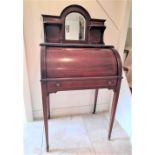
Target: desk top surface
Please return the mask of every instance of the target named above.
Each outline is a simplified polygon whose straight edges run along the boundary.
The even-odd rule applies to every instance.
[[[88,47],[95,48],[114,48],[114,46],[110,45],[96,44],[83,44],[73,43],[75,44],[71,43],[50,43],[44,42],[46,43],[41,43],[40,46],[55,47],[66,47],[81,48],[90,48]]]

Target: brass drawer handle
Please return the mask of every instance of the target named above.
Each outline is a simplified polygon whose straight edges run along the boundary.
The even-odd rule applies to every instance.
[[[111,85],[112,85],[113,81],[108,81],[108,84]]]
[[[56,86],[59,87],[61,86],[60,83],[56,83]]]

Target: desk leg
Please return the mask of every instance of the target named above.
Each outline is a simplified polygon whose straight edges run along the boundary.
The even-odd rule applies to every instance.
[[[49,148],[48,133],[48,102],[49,98],[48,100],[49,96],[46,89],[46,83],[42,83],[41,86],[42,84],[42,98],[43,110],[44,122],[45,132],[46,146],[46,151],[49,152]]]
[[[94,105],[93,114],[95,114],[96,110],[97,99],[98,95],[98,89],[95,90],[95,94]]]
[[[47,98],[48,108],[48,118],[49,120],[51,116],[50,115],[50,105],[49,98],[49,94]]]
[[[119,96],[120,86],[120,82],[117,90],[114,90],[114,92],[112,104],[110,118],[109,129],[108,134],[108,138],[110,141],[111,135],[111,134],[113,126],[115,115],[116,110],[117,106],[117,104]]]

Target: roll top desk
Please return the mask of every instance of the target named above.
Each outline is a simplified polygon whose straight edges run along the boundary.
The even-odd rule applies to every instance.
[[[104,24],[105,20],[97,19],[92,19],[87,11],[82,7],[78,5],[72,5],[65,8],[60,15],[60,16],[42,15],[43,19],[44,37],[44,43],[40,43],[41,49],[41,81],[42,97],[43,111],[45,131],[46,143],[46,150],[49,151],[48,132],[48,118],[50,118],[49,97],[49,93],[55,93],[58,91],[74,90],[87,89],[95,89],[94,99],[94,103],[93,114],[96,110],[96,105],[98,93],[98,88],[105,88],[114,90],[113,100],[111,108],[110,120],[109,124],[108,139],[110,139],[113,125],[116,108],[119,95],[120,88],[122,76],[122,68],[120,56],[113,46],[105,45],[103,39],[104,32],[106,28]],[[78,25],[71,27],[71,19]],[[72,28],[78,27],[77,32]],[[68,33],[75,33],[73,36],[68,34]]]

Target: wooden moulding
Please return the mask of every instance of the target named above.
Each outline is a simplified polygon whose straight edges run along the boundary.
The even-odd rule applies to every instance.
[[[42,15],[43,19],[44,33],[44,38],[45,42],[62,43],[78,43],[89,44],[87,43],[94,44],[104,44],[103,35],[106,28],[104,24],[105,20],[101,19],[92,19],[86,9],[78,5],[72,5],[65,8],[60,15],[60,16]],[[65,40],[65,19],[68,14],[74,12],[76,12],[82,14],[86,21],[86,23],[85,40],[78,41],[74,40]]]

